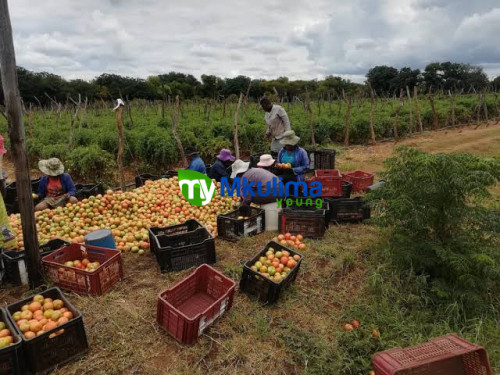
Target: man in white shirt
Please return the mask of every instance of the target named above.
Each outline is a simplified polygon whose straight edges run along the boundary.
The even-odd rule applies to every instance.
[[[272,139],[271,152],[278,153],[283,147],[279,141],[285,132],[291,130],[291,125],[287,113],[283,107],[275,104],[272,104],[270,100],[264,97],[260,102],[261,106],[266,113],[265,116],[265,121],[267,125],[267,130],[265,135],[266,139]]]

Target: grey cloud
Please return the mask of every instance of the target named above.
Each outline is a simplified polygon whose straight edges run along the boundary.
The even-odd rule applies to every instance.
[[[500,74],[500,48],[496,36],[500,34],[500,5],[497,0],[334,0],[256,0],[252,2],[237,0],[231,3],[221,0],[211,0],[209,4],[196,0],[171,1],[147,0],[139,2],[127,0],[88,0],[84,3],[67,0],[47,0],[36,2],[29,0],[10,1],[10,5],[18,64],[32,70],[45,70],[71,78],[90,78],[107,71],[142,77],[175,70],[199,76],[203,74],[233,75],[242,74],[265,78],[284,76],[297,79],[311,79],[334,73],[361,82],[370,67],[380,64],[421,67],[431,61],[451,60],[483,65],[490,75]]]

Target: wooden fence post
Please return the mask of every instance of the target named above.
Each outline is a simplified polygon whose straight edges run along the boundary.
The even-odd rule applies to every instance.
[[[174,138],[176,141],[180,154],[183,165],[187,166],[188,165],[187,161],[182,144],[182,143],[177,133],[177,129],[179,124],[179,97],[177,94],[175,98],[174,109],[172,115],[172,131]]]
[[[423,131],[423,126],[422,121],[419,104],[418,95],[418,91],[417,86],[414,86],[414,99],[416,112],[419,126],[419,132],[422,133]]]
[[[120,99],[116,102],[118,103],[114,109],[116,116],[116,121],[118,133],[118,149],[117,160],[121,189],[123,191],[125,191],[126,186],[125,182],[123,162],[124,144],[124,135],[122,114],[123,110],[123,103]]]
[[[29,164],[26,152],[25,131],[22,115],[21,103],[16,70],[16,63],[12,32],[7,0],[0,0],[0,71],[5,102],[12,156],[15,167],[17,194],[21,219],[26,261],[30,287],[35,288],[42,284],[41,274],[40,255],[38,244],[37,233],[32,196],[32,190],[29,172]]]

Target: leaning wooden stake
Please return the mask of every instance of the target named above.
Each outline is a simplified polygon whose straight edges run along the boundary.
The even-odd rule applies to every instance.
[[[410,87],[406,86],[406,91],[409,103],[409,111],[410,119],[409,130],[409,134],[412,135],[413,131],[413,109],[412,100],[409,88]]]
[[[347,97],[344,90],[342,90],[344,99],[346,102],[347,107],[345,128],[344,129],[344,146],[349,146],[350,142],[350,133],[351,111],[351,98]]]
[[[240,158],[239,144],[238,135],[238,123],[239,113],[242,102],[244,95],[243,93],[240,93],[240,95],[236,110],[234,117],[234,147],[236,160]]]
[[[438,116],[435,107],[434,97],[432,93],[430,92],[428,96],[430,102],[433,115],[433,130],[438,130]]]
[[[119,172],[120,184],[122,191],[125,191],[126,186],[125,182],[123,162],[124,144],[124,135],[122,113],[123,115],[123,105],[120,99],[117,106],[115,107],[116,121],[118,132],[118,151],[117,160],[118,168]]]
[[[16,187],[21,220],[28,275],[31,289],[40,286],[42,282],[41,274],[40,257],[32,196],[32,190],[29,172],[29,164],[26,152],[25,131],[22,115],[21,103],[16,70],[16,63],[11,24],[9,14],[7,0],[0,0],[0,75],[2,83],[11,145],[12,159],[15,165]]]
[[[419,105],[418,95],[418,91],[417,86],[414,86],[414,98],[415,106],[418,122],[419,128],[419,132],[422,133],[423,131],[423,127],[421,115]]]
[[[370,85],[370,97],[371,101],[370,118],[370,128],[371,144],[376,144],[376,140],[374,128],[374,119],[375,105],[375,101],[374,92]]]
[[[305,109],[307,113],[308,117],[309,127],[311,139],[311,143],[314,147],[316,144],[314,131],[313,118],[313,114],[310,103],[310,98],[309,93],[306,88],[305,107]]]
[[[179,123],[179,114],[180,110],[179,101],[179,97],[178,94],[175,98],[174,109],[172,113],[172,131],[174,138],[176,141],[180,154],[183,165],[187,167],[188,165],[187,161],[182,144],[182,143],[177,133],[177,131]]]
[[[451,91],[450,89],[448,92],[448,93],[450,97],[451,111],[451,126],[454,127],[455,127],[456,123],[455,104],[455,100],[454,96]]]

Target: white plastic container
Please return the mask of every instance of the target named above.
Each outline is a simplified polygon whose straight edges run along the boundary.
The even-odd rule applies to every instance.
[[[273,203],[266,204],[262,204],[261,207],[265,212],[265,221],[266,231],[277,231],[278,229],[278,219],[279,213],[282,209],[278,207],[278,203],[276,202],[271,202]]]

